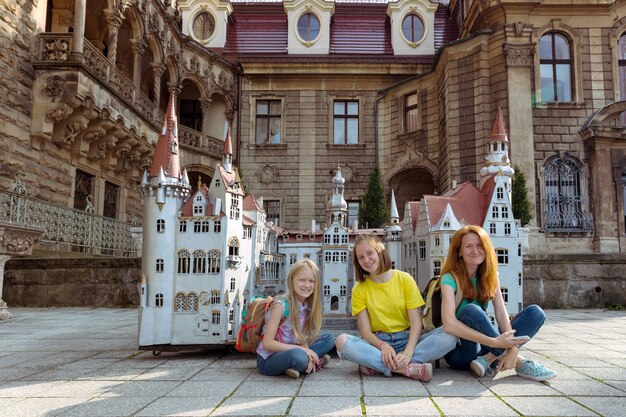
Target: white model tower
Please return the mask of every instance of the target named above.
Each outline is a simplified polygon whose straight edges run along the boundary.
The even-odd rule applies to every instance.
[[[386,229],[387,234],[386,237],[386,246],[393,264],[393,269],[402,269],[401,261],[402,259],[402,230],[395,197],[395,194],[392,188],[391,199],[390,224]]]
[[[190,187],[186,170],[181,173],[179,152],[177,119],[175,113],[175,97],[172,93],[165,113],[161,133],[158,139],[151,166],[144,174],[140,187],[144,205],[143,214],[143,232],[142,279],[140,291],[139,326],[139,346],[170,344],[174,293],[172,279],[175,273],[177,216],[184,199],[189,195]]]

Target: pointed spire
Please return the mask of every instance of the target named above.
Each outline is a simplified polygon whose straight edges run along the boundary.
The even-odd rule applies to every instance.
[[[399,221],[399,216],[396,202],[394,190],[392,189],[391,199],[391,203],[390,218],[392,224],[400,222]]]
[[[163,168],[165,174],[171,177],[180,178],[181,174],[178,145],[178,130],[177,119],[175,109],[175,95],[171,93],[167,108],[164,115],[162,129],[158,139],[153,157],[152,163],[149,170],[149,175],[153,177],[159,174],[159,169]]]
[[[185,185],[189,186],[189,179],[188,174],[186,168],[183,169],[183,174],[182,183]]]
[[[503,141],[508,142],[508,137],[505,125],[504,119],[501,108],[499,106],[498,108],[492,131],[490,138],[490,142],[499,141]]]
[[[232,171],[232,147],[231,130],[229,125],[224,143],[223,156],[223,162],[222,164],[225,171],[229,173]]]

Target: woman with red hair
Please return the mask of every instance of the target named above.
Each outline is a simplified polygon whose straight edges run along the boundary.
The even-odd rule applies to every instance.
[[[557,373],[530,359],[526,359],[519,355],[519,347],[529,340],[539,331],[545,320],[545,315],[542,309],[536,305],[527,306],[510,321],[501,292],[497,271],[498,263],[494,248],[487,233],[479,226],[469,225],[458,230],[452,238],[447,258],[442,269],[441,291],[442,301],[441,311],[444,330],[448,333],[459,337],[460,341],[456,348],[444,356],[447,362],[454,369],[470,369],[479,377],[493,373],[494,368],[498,371],[514,368],[519,376],[538,381],[544,381],[555,377]],[[497,327],[492,323],[486,311],[489,300],[493,303]],[[455,295],[460,288],[464,297],[458,308],[455,304]]]

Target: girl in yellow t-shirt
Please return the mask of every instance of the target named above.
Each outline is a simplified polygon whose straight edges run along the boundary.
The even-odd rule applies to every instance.
[[[382,242],[374,235],[358,235],[353,250],[353,263],[357,282],[352,291],[352,315],[356,317],[361,338],[344,333],[336,338],[337,354],[342,358],[359,364],[362,373],[366,375],[381,374],[391,376],[392,372],[402,374],[408,377],[426,382],[432,378],[432,366],[430,362],[442,357],[456,346],[458,338],[444,332],[442,326],[423,335],[419,309],[424,303],[414,279],[408,274],[401,271],[391,269],[391,259]]]

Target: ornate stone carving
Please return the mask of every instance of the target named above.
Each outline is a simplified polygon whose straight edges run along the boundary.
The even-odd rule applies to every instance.
[[[65,128],[64,135],[64,143],[72,143],[75,139],[77,135],[87,128],[88,124],[87,122],[81,119],[79,119],[68,122]]]
[[[45,113],[44,118],[45,122],[50,123],[55,123],[66,118],[72,114],[73,110],[71,107],[64,103],[61,107],[49,110]]]
[[[277,180],[279,174],[277,168],[269,164],[266,164],[257,172],[259,179],[263,184],[267,185]]]
[[[52,75],[46,79],[44,90],[47,95],[51,97],[53,102],[67,89],[67,82],[62,76],[58,75]]]
[[[526,67],[530,68],[532,65],[532,59],[535,49],[535,44],[512,44],[508,43],[503,45],[503,51],[506,57],[508,67]]]
[[[32,252],[32,247],[34,243],[38,242],[44,230],[40,228],[11,223],[0,221],[0,254],[17,255],[30,255]]]
[[[69,41],[65,39],[49,39],[44,42],[43,61],[65,61],[69,58],[70,45]]]

